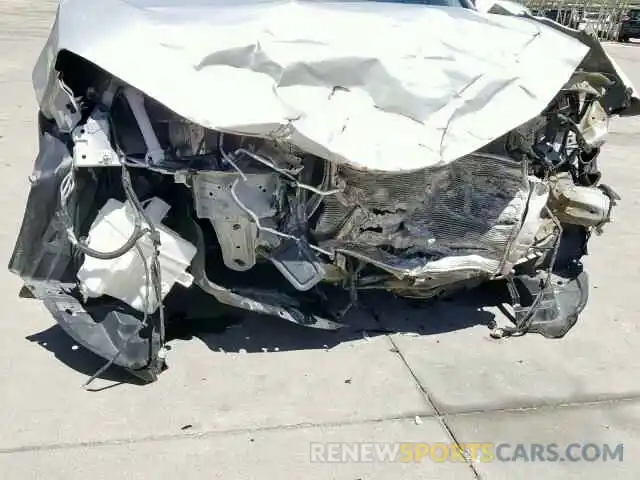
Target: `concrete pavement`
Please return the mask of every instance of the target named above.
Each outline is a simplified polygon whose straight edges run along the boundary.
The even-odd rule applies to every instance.
[[[97,382],[98,392],[85,392],[80,386],[103,362],[73,344],[38,302],[18,299],[20,280],[2,271],[5,315],[0,343],[0,479],[189,479],[210,478],[249,479],[301,478],[318,479],[407,479],[608,478],[633,479],[640,477],[640,310],[636,288],[640,280],[637,223],[640,211],[640,165],[635,161],[640,119],[616,119],[600,162],[606,180],[623,198],[603,236],[593,238],[588,263],[592,281],[590,302],[577,327],[564,339],[553,341],[535,335],[499,341],[489,339],[486,322],[499,312],[463,303],[442,302],[425,309],[411,309],[386,297],[377,310],[380,321],[421,336],[401,334],[368,338],[302,329],[273,319],[252,319],[221,334],[199,334],[190,340],[174,340],[169,358],[170,368],[155,384],[144,386],[124,383],[116,371]],[[56,3],[51,0],[0,0],[0,200],[4,208],[0,244],[8,260],[21,216],[36,147],[35,108],[29,73],[47,34]],[[355,463],[311,463],[310,442],[450,442],[465,444],[479,442],[519,444],[624,444],[624,461],[486,462]],[[640,86],[640,45],[610,45],[610,52],[636,84]]]

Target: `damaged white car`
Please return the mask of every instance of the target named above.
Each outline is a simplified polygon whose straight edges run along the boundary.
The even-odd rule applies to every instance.
[[[39,107],[39,150],[24,218],[9,268],[24,279],[26,291],[44,302],[64,329],[79,343],[108,360],[152,381],[163,367],[166,326],[190,309],[225,305],[317,328],[338,329],[363,290],[383,290],[407,298],[428,299],[486,282],[505,282],[511,295],[513,326],[493,332],[497,336],[535,332],[561,338],[575,323],[588,298],[588,282],[581,262],[590,235],[609,221],[618,196],[601,181],[597,161],[610,116],[638,114],[636,92],[596,39],[541,18],[482,13],[466,4],[431,6],[373,1],[247,0],[66,0],[60,4],[53,30],[32,74]]]

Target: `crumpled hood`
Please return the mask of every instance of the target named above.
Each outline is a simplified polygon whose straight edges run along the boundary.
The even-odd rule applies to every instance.
[[[68,50],[100,66],[195,123],[230,133],[281,138],[330,161],[348,162],[364,169],[387,171],[413,170],[451,161],[472,152],[537,115],[559,91],[590,50],[584,43],[533,19],[483,14],[467,9],[375,2],[348,2],[257,0],[62,0],[51,36],[34,71],[33,79],[39,102],[45,94],[59,50]]]

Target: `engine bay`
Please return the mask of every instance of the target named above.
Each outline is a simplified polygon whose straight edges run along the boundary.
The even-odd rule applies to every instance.
[[[582,263],[590,236],[608,224],[619,195],[602,181],[598,160],[611,117],[629,108],[633,93],[593,46],[578,68],[573,67],[588,49],[567,35],[528,26],[514,32],[528,54],[527,36],[561,40],[576,50],[555,63],[559,71],[574,71],[559,90],[534,87],[526,73],[516,87],[506,70],[476,62],[472,67],[485,73],[476,77],[462,68],[447,80],[468,83],[439,106],[438,92],[420,97],[387,80],[379,84],[397,88],[395,97],[376,90],[377,75],[356,86],[314,86],[303,74],[296,89],[318,96],[308,105],[280,78],[278,99],[299,105],[279,120],[282,105],[253,113],[250,103],[226,112],[228,124],[217,124],[200,114],[209,98],[166,87],[166,79],[155,84],[162,100],[73,52],[62,49],[49,69],[46,84],[39,92],[39,147],[23,222],[8,268],[24,280],[23,294],[41,299],[65,331],[86,348],[108,360],[104,368],[117,364],[152,382],[165,365],[167,326],[196,312],[204,317],[217,311],[263,314],[308,327],[333,330],[349,325],[349,312],[360,307],[366,292],[384,292],[412,302],[434,300],[490,282],[502,287],[507,298],[501,308],[511,325],[491,328],[493,338],[534,333],[561,339],[575,324],[588,299],[588,277]],[[234,65],[254,75],[248,97],[262,91],[265,106],[272,90],[260,90],[265,73]],[[499,93],[510,87],[526,106],[505,110]],[[532,119],[528,114],[550,90],[558,92]],[[353,58],[336,71],[329,61],[327,73],[358,70]],[[515,26],[493,22],[481,28],[500,28],[504,36]],[[167,105],[180,104],[199,122],[178,113]],[[461,21],[476,22],[475,13],[461,12]],[[483,125],[473,116],[496,119],[493,125]],[[222,93],[211,90],[212,98],[223,102]],[[476,53],[459,51],[471,60]],[[321,68],[309,59],[309,68]]]

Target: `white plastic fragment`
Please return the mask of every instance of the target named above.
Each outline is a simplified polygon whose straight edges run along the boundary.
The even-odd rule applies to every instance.
[[[154,249],[148,234],[137,241],[145,259],[143,260],[138,249],[133,248],[120,257],[113,260],[102,260],[85,255],[85,259],[77,274],[83,296],[93,298],[106,295],[119,299],[139,311],[145,311],[145,304],[148,297],[147,313],[154,313],[160,304],[152,285],[148,285],[146,263],[148,267]],[[153,198],[144,210],[160,234],[159,260],[162,282],[162,300],[177,282],[186,287],[191,285],[193,277],[186,272],[196,252],[196,247],[165,226],[160,223],[171,207],[160,198]],[[88,247],[101,252],[109,252],[120,248],[134,232],[134,207],[111,198],[99,212],[90,229],[87,241]]]

